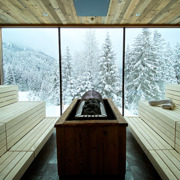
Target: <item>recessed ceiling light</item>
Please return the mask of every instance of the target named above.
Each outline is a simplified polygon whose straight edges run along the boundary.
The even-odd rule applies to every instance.
[[[43,13],[43,16],[48,16],[48,14],[47,13]]]
[[[140,16],[141,14],[140,13],[136,13],[136,16]]]

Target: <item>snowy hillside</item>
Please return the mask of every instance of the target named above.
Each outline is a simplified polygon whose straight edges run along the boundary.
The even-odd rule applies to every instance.
[[[39,100],[45,100],[48,102],[59,104],[59,98],[58,94],[54,94],[58,91],[54,88],[58,82],[54,81],[54,79],[59,79],[58,67],[57,60],[41,52],[36,51],[32,49],[26,48],[21,47],[14,44],[6,43],[3,42],[3,58],[4,78],[5,84],[15,84],[19,86],[19,90],[22,91],[29,91],[29,96],[31,99],[29,100]],[[54,92],[53,94],[51,93]]]

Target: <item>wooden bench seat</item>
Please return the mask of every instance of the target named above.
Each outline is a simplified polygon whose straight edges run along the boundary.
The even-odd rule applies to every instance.
[[[180,112],[177,107],[173,111],[169,110],[161,109],[163,108],[155,106],[151,106],[145,101],[140,101],[139,104],[139,116],[150,126],[159,134],[174,148],[175,146],[175,134],[176,134],[175,130],[176,126],[176,122],[180,121]]]
[[[160,136],[151,128],[140,118],[138,117],[125,117],[126,121],[127,120],[129,127],[129,128],[131,132],[136,138],[140,145],[143,150],[148,150],[165,149],[174,149]]]
[[[163,180],[166,179],[173,180],[180,179],[180,154],[176,152],[178,151],[172,150],[152,150],[148,151],[150,152],[149,158],[151,162],[156,169],[159,174]]]
[[[0,107],[3,107],[16,102],[18,101],[18,86],[14,85],[9,86],[5,85],[1,85],[0,88]]]
[[[166,98],[168,98],[172,99],[176,106],[177,109],[178,107],[179,111],[178,111],[180,114],[180,85],[167,85],[166,88]],[[180,154],[180,119],[179,117],[179,122],[176,122],[176,133],[175,142],[175,146],[176,152],[177,150]]]
[[[49,138],[52,133],[54,129],[54,126],[58,119],[59,118],[45,118],[38,124],[27,134],[12,147],[9,151],[25,151],[25,152],[29,151],[33,151],[34,153],[34,157],[39,153],[39,149],[41,149],[44,144],[48,138]]]
[[[27,169],[34,159],[33,156],[33,152],[11,152],[7,151],[0,159],[0,180],[8,180],[12,179],[17,180],[15,179],[19,180]]]
[[[54,131],[54,126],[58,118],[45,118],[45,102],[18,102],[18,86],[0,86],[0,180],[4,180],[15,179],[19,180],[37,155],[48,139]]]
[[[2,107],[0,109],[0,116],[1,114],[0,122],[5,124],[6,137],[7,141],[7,149],[9,149],[19,140],[27,133],[37,124],[44,118],[45,118],[45,103],[43,102],[18,102]]]
[[[175,104],[175,108],[172,110],[168,110],[164,109],[163,110],[161,106],[151,106],[145,101],[140,101],[139,104],[139,116],[152,128],[166,141],[176,150],[180,153],[180,133],[179,135],[180,130],[179,126],[180,120],[180,85],[167,85],[166,88],[166,95],[165,93],[166,98],[171,99]]]
[[[149,159],[163,180],[164,179],[180,179],[180,154],[169,145],[161,136],[148,125],[139,117],[125,117],[125,118],[128,123],[128,127],[135,138]]]
[[[6,140],[5,123],[4,125],[4,123],[0,123],[0,156],[5,152],[7,151]]]
[[[176,125],[176,135],[175,144],[175,148],[180,154],[180,122],[177,122]]]
[[[20,140],[8,151],[0,158],[0,180],[3,179],[8,179],[6,180],[13,179],[20,179],[21,177],[42,148],[53,132],[54,130],[54,126],[58,119],[59,118],[45,118],[41,121],[29,132]]]

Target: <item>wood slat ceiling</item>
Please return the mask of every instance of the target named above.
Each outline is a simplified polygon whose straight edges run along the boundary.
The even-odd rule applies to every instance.
[[[0,26],[11,25],[61,25],[85,25],[89,24],[94,25],[158,25],[180,25],[180,0],[110,0],[110,3],[107,16],[103,17],[79,17],[77,16],[73,0],[0,0]],[[43,13],[47,13],[49,16],[43,16]],[[140,16],[136,16],[137,12],[141,14]]]

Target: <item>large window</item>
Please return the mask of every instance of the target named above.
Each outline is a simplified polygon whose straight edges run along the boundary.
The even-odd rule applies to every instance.
[[[138,104],[139,100],[153,100],[165,98],[165,88],[166,84],[180,84],[180,28],[124,28],[125,32],[125,41],[123,41],[123,28],[58,28],[44,28],[3,28],[2,34],[3,46],[3,60],[4,84],[15,84],[19,86],[19,99],[23,101],[25,100],[32,101],[46,101],[46,108],[47,116],[60,116],[60,110],[61,98],[63,111],[65,110],[74,98],[80,98],[87,91],[93,89],[99,92],[105,98],[112,98],[114,102],[121,112],[124,104],[124,115],[138,115]],[[123,54],[123,42],[125,44],[125,54]],[[125,61],[121,58],[125,55]],[[59,67],[61,67],[61,77],[60,74]],[[62,80],[62,84],[60,84],[60,76]],[[124,61],[125,66],[121,67]],[[125,72],[123,77],[121,72]],[[60,60],[61,64],[59,64],[59,56]]]
[[[164,92],[166,84],[179,84],[180,82],[180,29],[164,28],[130,28],[126,30],[126,54],[125,63],[125,115],[132,115],[138,113],[138,104],[139,100],[154,100],[161,99],[165,98],[165,92]]]
[[[122,111],[121,107],[122,97],[122,37],[123,33],[122,28],[113,29],[101,28],[103,29],[91,28],[86,28],[82,29],[76,28],[62,28],[61,31],[62,60],[62,86],[64,111],[74,98],[80,98],[87,91],[93,89],[97,91],[101,94],[103,98],[112,98],[117,107]]]
[[[19,101],[46,101],[46,116],[60,116],[60,100],[59,69],[58,30],[57,28],[52,29],[48,28],[14,28],[12,29],[3,29],[2,33],[3,47],[3,60],[4,80],[4,84],[10,85],[14,84],[19,86]]]

